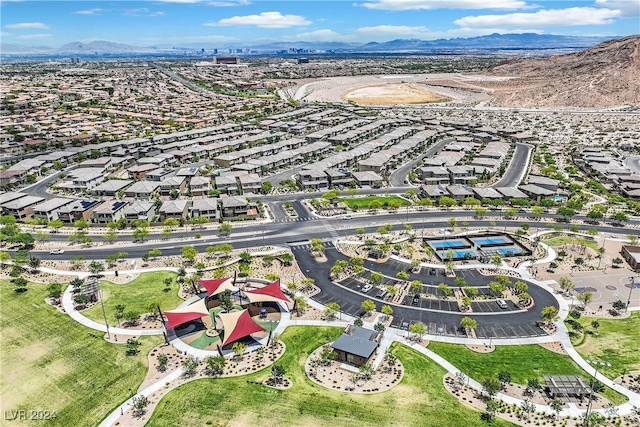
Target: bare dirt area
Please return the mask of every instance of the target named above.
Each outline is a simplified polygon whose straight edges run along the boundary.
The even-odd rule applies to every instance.
[[[418,104],[442,102],[449,101],[451,98],[432,92],[426,90],[416,85],[403,83],[391,83],[357,88],[344,93],[340,98],[346,101],[355,102],[361,104]]]

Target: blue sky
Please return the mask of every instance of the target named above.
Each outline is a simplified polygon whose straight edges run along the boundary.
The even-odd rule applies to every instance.
[[[0,0],[1,38],[3,42],[56,47],[72,41],[106,40],[142,46],[203,45],[245,45],[276,41],[330,41],[353,42],[384,41],[400,38],[432,39],[476,36],[485,34],[531,32],[551,34],[610,36],[640,34],[640,0],[531,1],[527,0],[392,0],[312,1],[206,0],[102,1],[58,1]]]

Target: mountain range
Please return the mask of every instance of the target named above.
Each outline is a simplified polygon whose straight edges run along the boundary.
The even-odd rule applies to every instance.
[[[109,54],[180,53],[194,49],[233,48],[248,49],[262,53],[294,50],[315,51],[331,51],[341,53],[371,53],[394,52],[417,53],[424,51],[455,50],[486,50],[525,49],[529,50],[544,49],[584,49],[613,37],[596,37],[553,35],[529,33],[520,34],[496,34],[467,38],[440,39],[436,40],[398,39],[386,42],[355,43],[333,42],[276,42],[251,45],[240,43],[233,45],[216,46],[208,44],[195,45],[191,43],[174,46],[137,46],[107,41],[94,41],[87,43],[77,41],[68,43],[58,48],[1,43],[0,54],[17,56],[24,55],[61,55],[68,54],[83,55]]]

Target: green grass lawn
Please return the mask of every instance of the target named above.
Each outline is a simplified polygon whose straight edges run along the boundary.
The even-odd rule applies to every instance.
[[[89,336],[93,331],[82,326],[44,302],[46,294],[45,285],[30,284],[28,292],[17,294],[7,280],[1,280],[0,285],[0,338],[2,345],[0,364],[0,390],[2,411],[22,409],[56,411],[56,419],[52,421],[31,421],[33,425],[88,426],[96,425],[122,402],[129,397],[129,388],[136,390],[143,380],[147,371],[147,353],[163,340],[159,337],[143,338],[139,355],[132,357],[125,356],[125,346],[104,342],[101,333],[96,332],[97,337]],[[20,425],[17,421],[7,425]]]
[[[373,201],[377,201],[380,203],[380,207],[388,207],[390,202],[396,203],[396,207],[408,206],[408,205],[412,204],[407,200],[397,196],[364,196],[366,197],[348,198],[341,198],[340,201],[346,204],[349,208],[354,209],[369,209]]]
[[[584,245],[589,248],[597,251],[598,247],[599,247],[598,243],[594,240],[586,238],[573,237],[567,236],[544,238],[541,241],[546,244],[553,247],[559,247],[566,244],[571,245],[573,244],[578,245]]]
[[[488,378],[497,378],[497,374],[501,371],[508,371],[511,375],[513,383],[526,385],[528,379],[536,378],[543,382],[543,374],[575,374],[582,375],[588,379],[589,375],[568,356],[555,353],[536,344],[530,345],[497,346],[494,352],[488,353],[478,353],[468,349],[463,345],[434,342],[430,342],[428,348],[443,357],[463,372],[480,382]],[[615,403],[623,403],[627,398],[611,389],[607,388],[603,395]]]
[[[572,341],[576,349],[585,359],[608,361],[612,367],[600,366],[599,371],[612,380],[626,371],[640,370],[640,323],[640,312],[633,312],[629,318],[623,319],[609,319],[582,317],[577,321],[587,330],[594,331],[591,322],[596,319],[600,325],[597,329],[597,335],[589,333],[584,334]],[[571,329],[570,325],[566,326]]]
[[[337,328],[288,327],[281,337],[288,348],[279,363],[285,367],[287,376],[293,380],[293,387],[285,391],[277,391],[247,381],[261,381],[269,376],[269,369],[243,377],[213,379],[202,379],[188,383],[171,392],[161,400],[147,426],[175,426],[198,425],[230,426],[243,425],[276,426],[379,426],[384,425],[407,426],[481,426],[480,413],[464,406],[446,391],[442,383],[445,370],[423,355],[403,345],[394,345],[392,350],[403,363],[407,374],[398,386],[387,392],[371,395],[359,395],[329,390],[308,380],[304,372],[304,362],[309,354],[320,345],[336,338],[343,329]],[[512,426],[507,421],[498,420],[492,425],[501,426]]]
[[[125,305],[125,312],[134,311],[140,314],[149,312],[148,306],[151,302],[158,303],[162,310],[170,310],[175,308],[184,301],[177,296],[178,285],[175,281],[177,274],[170,272],[152,272],[142,274],[134,280],[126,284],[117,284],[107,281],[101,281],[100,286],[103,292],[104,305],[108,320],[111,325],[117,324],[114,314],[116,305],[121,304]],[[100,323],[104,323],[103,313],[99,303],[81,313],[87,317]],[[164,292],[165,285],[163,281],[167,277],[174,279],[170,292]]]

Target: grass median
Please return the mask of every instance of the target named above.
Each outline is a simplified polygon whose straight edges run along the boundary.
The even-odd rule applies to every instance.
[[[352,209],[369,209],[374,206],[377,208],[387,208],[391,207],[395,208],[407,206],[411,204],[408,200],[397,196],[367,196],[363,197],[343,198],[339,200]]]
[[[46,285],[30,284],[27,292],[15,293],[11,284],[3,279],[0,283],[0,335],[2,339],[2,357],[0,361],[0,392],[2,411],[31,410],[54,411],[57,418],[44,422],[48,425],[73,426],[85,426],[96,425],[122,402],[129,397],[129,389],[137,390],[147,373],[147,353],[162,341],[161,337],[146,337],[141,340],[143,344],[137,356],[126,356],[124,346],[105,342],[101,333],[92,331],[45,303]],[[43,421],[33,420],[32,424],[42,424]],[[16,421],[13,425],[21,425]]]
[[[526,385],[528,380],[535,378],[543,382],[543,374],[560,375],[581,375],[589,379],[588,374],[567,355],[558,354],[535,344],[529,345],[497,346],[492,353],[478,353],[468,349],[463,345],[434,342],[430,342],[428,348],[444,358],[473,379],[481,382],[488,378],[497,378],[498,373],[502,371],[510,372],[513,383]],[[627,398],[611,389],[607,388],[602,394],[611,401],[617,404],[625,402]]]
[[[150,312],[148,307],[152,303],[158,304],[163,311],[174,309],[183,301],[177,294],[179,285],[175,281],[177,274],[170,272],[150,272],[142,274],[134,280],[125,284],[116,284],[104,280],[100,282],[106,315],[110,325],[117,324],[115,305],[121,304],[125,306],[125,312],[133,311],[139,314]],[[100,323],[104,323],[104,317],[100,303],[81,312],[84,316]],[[173,282],[169,291],[165,291],[164,279],[171,277]]]
[[[241,377],[232,378],[202,379],[188,383],[174,390],[162,399],[147,426],[207,425],[229,426],[242,425],[280,426],[287,425],[329,426],[378,426],[382,425],[413,426],[418,425],[441,426],[463,425],[468,426],[481,425],[479,412],[464,406],[453,396],[446,391],[443,385],[445,370],[426,357],[408,347],[396,343],[391,350],[403,363],[406,371],[405,376],[398,386],[386,392],[370,395],[361,395],[330,390],[309,381],[304,373],[304,363],[309,354],[317,347],[336,338],[342,332],[342,328],[290,327],[280,336],[288,348],[279,363],[285,368],[287,377],[293,379],[293,387],[284,391],[273,390],[253,382],[260,382],[270,375],[268,370]],[[507,421],[495,420],[494,426],[512,426]]]

